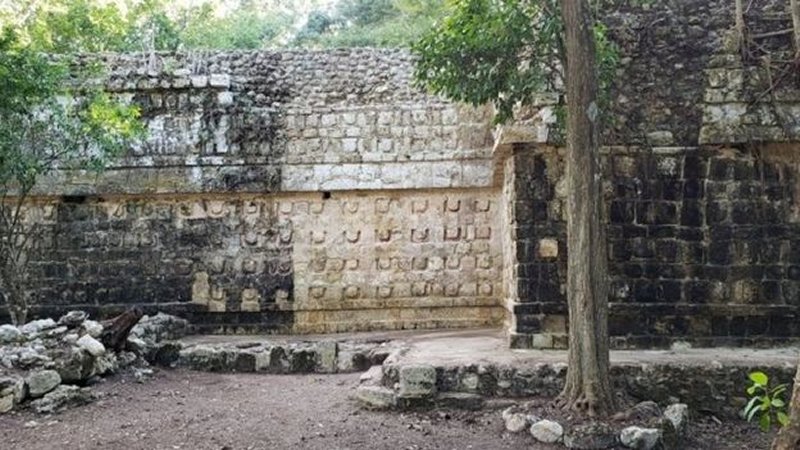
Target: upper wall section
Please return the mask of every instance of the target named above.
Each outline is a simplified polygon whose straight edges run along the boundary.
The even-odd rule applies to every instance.
[[[105,66],[102,82],[112,94],[140,106],[149,132],[146,142],[134,148],[101,177],[72,173],[42,184],[41,194],[129,194],[251,192],[261,193],[348,190],[457,188],[500,186],[493,167],[502,167],[502,156],[492,163],[493,128],[491,107],[471,108],[426,93],[412,82],[414,58],[404,50],[350,49],[132,55],[85,55],[76,64]],[[733,8],[729,0],[666,0],[635,7],[622,2],[602,16],[611,38],[619,47],[619,59],[611,92],[610,125],[606,129],[603,144],[664,147],[800,141],[800,86],[789,65],[781,65],[792,53],[791,34],[772,32],[792,28],[785,0],[752,0],[745,19],[753,43],[744,54],[735,47]],[[559,95],[542,95],[542,107],[520,122],[517,132],[505,134],[509,142],[547,142],[554,117],[552,105]],[[766,55],[772,62],[768,69],[764,62]]]
[[[224,191],[262,192],[417,188],[480,187],[489,185],[492,137],[491,110],[460,106],[428,94],[412,85],[412,58],[406,51],[355,49],[324,52],[311,51],[243,52],[204,54],[92,55],[83,57],[76,63],[85,66],[98,63],[106,68],[104,83],[110,93],[140,106],[148,131],[146,141],[122,157],[98,180],[71,175],[70,183],[58,178],[42,189],[47,193],[66,191],[82,194],[113,194],[190,193]]]
[[[791,18],[787,10],[789,2],[782,0],[748,0],[745,20],[752,43],[744,54],[737,49],[734,31],[734,2],[730,0],[661,0],[634,7],[623,1],[615,2],[616,6],[602,17],[610,38],[619,48],[619,61],[611,79],[609,120],[602,141],[608,145],[634,145],[648,147],[724,145],[758,142],[800,141],[800,83],[786,71],[798,70],[780,61],[792,60],[791,27]],[[555,118],[552,107],[558,95],[546,95],[541,98],[541,107],[524,122],[528,129],[509,129],[506,142],[545,142],[553,134],[547,132]],[[767,70],[764,61],[765,55],[771,58],[771,69]]]

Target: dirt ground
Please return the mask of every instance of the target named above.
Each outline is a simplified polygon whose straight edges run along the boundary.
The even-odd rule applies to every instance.
[[[499,411],[464,412],[460,411],[434,411],[416,414],[366,412],[358,408],[350,397],[358,383],[358,374],[314,376],[227,375],[178,371],[157,371],[154,377],[142,385],[125,376],[111,379],[93,387],[105,396],[100,401],[50,417],[39,416],[27,411],[0,416],[0,446],[3,450],[20,449],[194,449],[230,450],[251,449],[421,449],[522,449],[547,450],[557,448],[536,444],[528,434],[510,435],[504,431]],[[687,449],[740,450],[768,449],[769,437],[760,434],[755,427],[737,422],[718,424],[710,419],[695,418],[690,433],[703,438],[687,444]]]

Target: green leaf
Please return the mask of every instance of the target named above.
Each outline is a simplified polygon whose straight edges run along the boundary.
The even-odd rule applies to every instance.
[[[759,398],[758,397],[754,397],[750,399],[750,400],[747,404],[743,410],[743,416],[749,421],[751,420],[752,416],[752,411],[757,410],[756,405],[756,404],[759,400]]]
[[[761,386],[765,386],[768,385],[768,381],[769,381],[768,377],[765,373],[758,371],[750,374],[749,377],[750,380],[757,385]]]
[[[776,408],[782,408],[785,406],[785,402],[782,399],[778,398],[773,398],[771,402],[771,405]]]
[[[769,415],[770,414],[765,414],[760,417],[759,422],[759,426],[762,432],[766,432],[765,433],[769,431],[771,426],[771,419]]]
[[[751,386],[747,388],[746,393],[747,391],[747,394],[752,396],[759,388],[759,386],[755,385],[751,385]]]
[[[777,416],[778,423],[779,423],[781,427],[785,427],[789,422],[789,417],[786,413],[782,412],[778,412],[776,416]]]
[[[749,411],[746,416],[746,418],[748,422],[752,422],[753,417],[757,414],[756,413],[760,411],[760,405],[753,405]]]

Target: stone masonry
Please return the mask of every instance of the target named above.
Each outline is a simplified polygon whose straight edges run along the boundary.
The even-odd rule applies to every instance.
[[[425,93],[412,83],[413,56],[402,50],[353,49],[324,51],[279,51],[79,56],[76,65],[99,64],[107,69],[96,81],[118,99],[139,105],[149,134],[101,175],[63,170],[40,184],[26,218],[46,228],[34,251],[30,294],[36,316],[53,315],[76,307],[104,317],[134,304],[186,317],[201,331],[306,333],[396,329],[507,326],[513,347],[563,347],[566,340],[564,174],[562,152],[553,138],[555,94],[543,94],[537,106],[513,125],[494,127],[491,108],[462,106]],[[795,339],[800,282],[797,188],[800,100],[796,84],[777,85],[764,97],[765,70],[754,61],[743,61],[731,48],[732,13],[724,1],[673,0],[646,6],[619,6],[604,18],[621,52],[611,102],[612,117],[604,137],[604,167],[612,282],[611,330],[615,346],[663,346],[682,339],[701,344],[764,344]],[[746,19],[755,31],[785,23],[784,1],[756,0]],[[768,38],[761,47],[780,52],[791,48],[788,35]]]

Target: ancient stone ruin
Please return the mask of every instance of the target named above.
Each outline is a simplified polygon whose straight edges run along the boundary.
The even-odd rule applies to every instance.
[[[457,105],[419,90],[412,81],[413,58],[406,51],[360,49],[331,51],[278,51],[136,55],[85,55],[78,64],[102,63],[107,92],[140,106],[149,136],[102,174],[65,172],[40,184],[32,217],[48,229],[36,248],[30,292],[35,316],[50,317],[77,308],[97,317],[112,316],[133,305],[183,317],[202,333],[322,333],[375,330],[505,327],[511,347],[563,348],[566,344],[564,200],[563,163],[554,132],[553,95],[542,94],[541,107],[510,126],[494,127],[491,108]],[[797,339],[800,286],[800,216],[797,198],[800,126],[785,119],[800,117],[800,98],[794,86],[775,86],[767,103],[758,64],[744,63],[728,44],[732,19],[724,3],[681,0],[672,6],[692,13],[664,15],[660,8],[610,14],[606,20],[622,51],[613,105],[615,120],[605,139],[606,198],[613,283],[610,326],[614,347],[663,347],[682,340],[699,345],[764,345]],[[767,21],[754,16],[751,27],[769,27]]]

